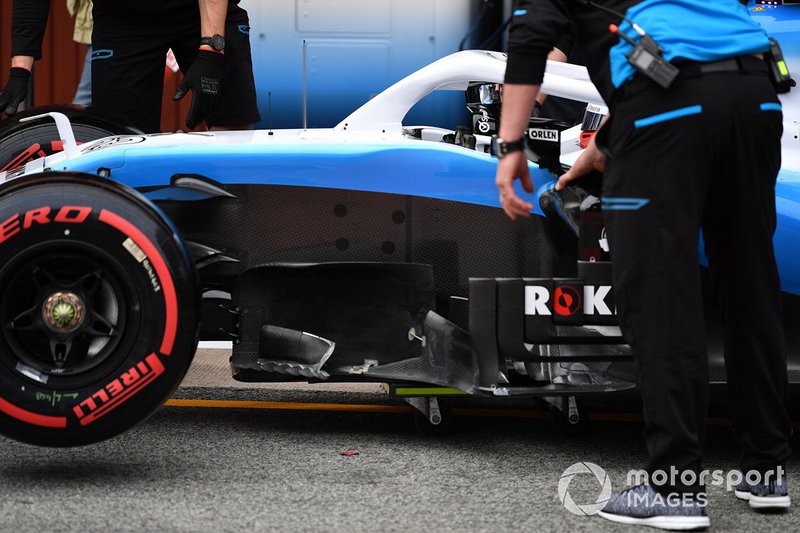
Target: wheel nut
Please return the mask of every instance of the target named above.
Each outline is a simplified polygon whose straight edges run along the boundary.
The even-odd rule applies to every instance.
[[[83,324],[85,316],[85,306],[81,299],[76,294],[69,292],[63,292],[59,291],[54,293],[48,297],[43,306],[42,311],[42,316],[45,323],[51,330],[61,333],[68,333],[76,330]]]

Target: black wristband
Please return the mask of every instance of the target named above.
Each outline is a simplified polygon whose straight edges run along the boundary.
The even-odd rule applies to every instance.
[[[211,47],[218,52],[223,52],[226,44],[225,39],[222,35],[216,34],[210,37],[202,37],[200,41],[200,45],[207,45]]]
[[[523,136],[514,141],[505,141],[495,135],[492,139],[492,153],[499,159],[501,159],[510,153],[523,151],[525,147],[525,140]]]

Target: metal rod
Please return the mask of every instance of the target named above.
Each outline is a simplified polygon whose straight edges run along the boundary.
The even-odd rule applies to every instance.
[[[307,129],[307,44],[306,40],[303,40],[303,111],[303,130]]]
[[[268,94],[268,129],[272,131],[272,122],[271,101],[271,91],[269,91]]]

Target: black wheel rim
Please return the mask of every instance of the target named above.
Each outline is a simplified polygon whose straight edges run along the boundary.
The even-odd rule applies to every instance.
[[[77,250],[74,242],[68,247],[50,244],[21,254],[10,261],[0,276],[0,287],[5,287],[0,298],[0,329],[6,349],[0,351],[3,362],[29,380],[55,388],[78,388],[93,381],[99,373],[119,365],[121,361],[114,355],[124,353],[138,331],[140,304],[131,280],[120,265],[108,254],[94,246],[80,245]]]

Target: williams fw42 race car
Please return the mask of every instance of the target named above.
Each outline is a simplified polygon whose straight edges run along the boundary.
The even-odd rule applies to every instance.
[[[440,398],[453,395],[541,397],[560,408],[566,421],[581,423],[576,397],[633,389],[633,357],[617,325],[597,183],[590,178],[558,194],[553,191],[554,176],[575,160],[606,108],[583,67],[549,63],[542,91],[587,104],[585,127],[532,116],[528,147],[538,206],[532,218],[511,222],[500,207],[494,181],[496,161],[490,153],[490,135],[496,128],[504,55],[469,50],[446,57],[397,82],[331,128],[141,135],[74,108],[38,109],[0,123],[0,291],[0,433],[38,445],[69,446],[101,441],[134,426],[161,405],[185,375],[200,339],[232,341],[232,376],[240,381],[380,382],[415,406],[431,429],[445,425],[447,416]],[[800,237],[800,116],[785,105],[784,164],[776,189],[779,220],[775,243],[785,293],[787,342],[791,381],[800,382],[800,256],[795,249]],[[472,125],[451,130],[402,123],[408,109],[433,90],[463,90],[473,117]],[[721,328],[709,284],[706,289],[712,381],[723,381]]]

